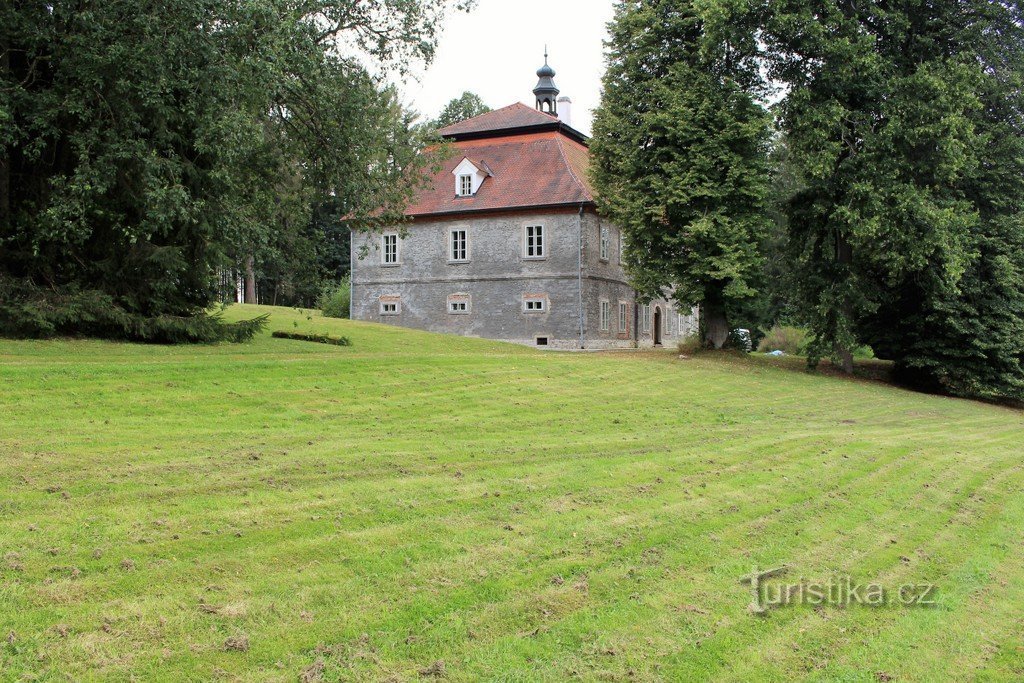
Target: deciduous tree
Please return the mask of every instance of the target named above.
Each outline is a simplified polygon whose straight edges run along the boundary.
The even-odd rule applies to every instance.
[[[13,0],[0,5],[0,329],[22,334],[83,333],[141,339],[168,340],[216,338],[216,321],[193,325],[217,298],[218,271],[281,246],[275,232],[308,221],[311,203],[329,195],[339,200],[349,216],[387,220],[401,204],[426,158],[419,153],[419,135],[393,93],[369,75],[356,55],[358,51],[388,68],[401,68],[411,60],[430,58],[446,0],[256,0],[242,3],[207,0],[168,0],[160,2],[56,0],[44,3]]]
[[[627,271],[638,290],[646,297],[671,296],[683,307],[699,303],[707,342],[719,349],[728,337],[730,304],[753,295],[752,281],[760,260],[758,246],[769,220],[766,210],[769,115],[758,102],[763,86],[758,67],[755,6],[742,2],[692,2],[688,0],[636,0],[618,3],[611,31],[601,105],[594,116],[593,175],[601,211],[620,226],[626,240]]]

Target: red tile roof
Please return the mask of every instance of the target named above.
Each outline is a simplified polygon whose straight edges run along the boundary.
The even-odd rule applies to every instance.
[[[483,114],[479,116],[453,124],[439,130],[442,136],[451,137],[484,132],[557,124],[559,119],[550,114],[544,113],[520,103],[516,103],[509,106]]]
[[[594,202],[594,193],[586,176],[589,159],[587,147],[557,130],[545,130],[540,132],[454,141],[450,143],[451,154],[438,172],[417,195],[406,209],[406,215],[414,217],[463,212],[505,210],[542,206],[575,205]],[[453,171],[465,158],[490,173],[484,180],[477,193],[470,197],[456,197]]]
[[[556,117],[517,103],[441,129],[440,134],[449,140],[450,155],[442,165],[441,169],[416,195],[406,210],[408,217],[479,211],[505,210],[544,206],[575,205],[594,202],[594,194],[587,177],[589,157],[585,136],[559,121]],[[452,173],[465,157],[489,174],[473,197],[456,197],[455,179]]]

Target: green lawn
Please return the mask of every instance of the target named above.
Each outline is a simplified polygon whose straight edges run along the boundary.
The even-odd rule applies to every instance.
[[[161,347],[82,341],[0,342],[0,679],[241,680],[538,680],[1022,680],[1024,670],[1024,414],[1014,410],[774,367],[767,360],[713,355],[680,361],[673,353],[563,354],[316,317],[286,309],[272,310],[271,328],[347,335],[351,348],[261,337],[247,346]],[[785,582],[853,577],[886,585],[933,582],[939,589],[936,607],[788,606],[755,617],[742,575],[783,564],[791,568]],[[256,307],[234,307],[229,317],[252,316]]]

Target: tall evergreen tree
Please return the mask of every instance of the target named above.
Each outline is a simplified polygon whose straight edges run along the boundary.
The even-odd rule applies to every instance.
[[[788,217],[805,314],[815,335],[814,356],[835,355],[851,370],[850,348],[860,343],[870,343],[878,355],[896,361],[898,372],[921,385],[965,395],[1024,397],[1024,317],[1024,232],[1024,159],[1021,74],[1022,15],[1019,3],[956,0],[847,3],[830,0],[776,2],[766,39],[775,54],[773,73],[790,87],[781,109],[792,161],[798,168],[805,187],[791,200]]]
[[[706,342],[719,349],[730,331],[727,313],[731,305],[753,295],[752,280],[759,266],[758,245],[769,223],[766,215],[768,116],[758,102],[763,86],[758,67],[755,6],[744,2],[672,0],[619,1],[611,28],[601,104],[594,117],[593,174],[601,211],[620,226],[626,240],[626,268],[635,286],[645,297],[671,296],[682,306],[700,304]]]
[[[217,298],[220,269],[282,247],[277,231],[308,222],[311,203],[327,195],[338,198],[351,216],[369,215],[377,207],[400,207],[409,188],[407,179],[427,162],[419,152],[418,135],[393,93],[371,78],[356,56],[340,53],[338,45],[350,46],[393,68],[431,55],[438,23],[449,0],[256,0],[242,3],[187,0],[139,3],[132,0],[30,2],[15,0],[0,4],[0,331],[30,334],[78,332],[150,340],[216,339],[220,327],[204,313]]]

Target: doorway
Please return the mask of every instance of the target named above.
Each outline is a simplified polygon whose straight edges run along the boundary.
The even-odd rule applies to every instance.
[[[654,346],[662,346],[662,312],[660,308],[655,306],[653,318],[652,333]]]

